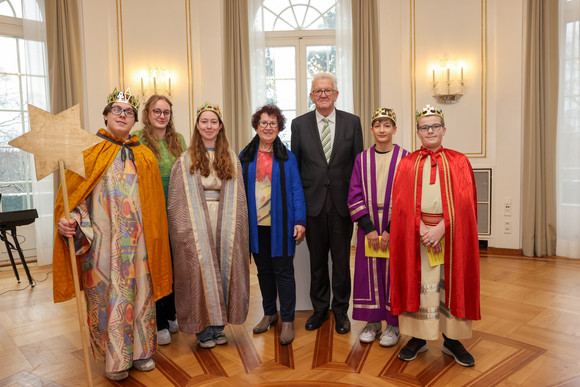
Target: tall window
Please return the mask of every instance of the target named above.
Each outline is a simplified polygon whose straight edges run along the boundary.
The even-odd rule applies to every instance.
[[[560,0],[560,71],[559,94],[558,141],[557,215],[558,219],[558,226],[557,254],[569,257],[580,258],[580,159],[577,154],[580,146],[580,0]]]
[[[29,208],[34,208],[32,192],[33,188],[32,179],[32,157],[27,153],[8,145],[8,142],[29,130],[29,123],[27,106],[30,102],[43,109],[48,109],[47,98],[47,76],[45,68],[46,48],[44,43],[33,39],[25,39],[24,35],[22,7],[22,0],[0,0],[0,161],[0,193],[2,193],[2,211],[11,211]],[[27,23],[38,23],[43,21],[26,19]],[[34,14],[41,15],[40,11]]]
[[[309,1],[301,0],[264,0],[260,11],[263,25],[262,29],[265,33],[266,96],[268,102],[276,104],[282,110],[289,124],[292,119],[315,108],[309,98],[309,86],[314,74],[323,71],[336,73],[336,0],[326,0]],[[289,147],[290,141],[290,130],[286,130],[280,133],[281,140]]]

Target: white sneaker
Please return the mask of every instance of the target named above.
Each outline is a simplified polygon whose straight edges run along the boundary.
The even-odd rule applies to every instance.
[[[381,322],[368,322],[359,337],[359,340],[363,343],[372,343],[381,332],[382,328],[382,326]]]
[[[169,329],[168,329],[170,333],[176,333],[179,331],[179,327],[178,323],[177,318],[174,320],[168,320],[169,325]]]
[[[163,329],[157,332],[157,339],[158,345],[167,345],[171,343],[171,336],[168,329]]]
[[[153,370],[155,367],[155,363],[153,359],[149,358],[145,359],[133,360],[133,367],[138,370],[144,372]]]
[[[399,328],[398,326],[393,326],[387,325],[387,326],[380,338],[380,342],[379,344],[384,347],[391,347],[397,344],[398,341],[400,337]]]

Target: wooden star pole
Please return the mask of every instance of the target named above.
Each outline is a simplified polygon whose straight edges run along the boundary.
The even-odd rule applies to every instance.
[[[84,160],[83,151],[102,141],[96,136],[82,129],[80,125],[80,113],[79,104],[56,115],[51,114],[32,105],[28,105],[30,120],[31,131],[9,142],[10,145],[28,152],[34,155],[37,179],[40,180],[59,168],[64,205],[65,218],[70,221],[70,212],[65,171],[65,167],[85,178]],[[74,242],[73,237],[67,237],[72,269],[80,331],[88,386],[92,387],[92,379],[88,346],[86,309],[81,298],[80,283],[78,275]]]

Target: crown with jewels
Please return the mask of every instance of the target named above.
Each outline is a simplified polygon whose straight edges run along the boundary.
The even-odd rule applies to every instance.
[[[138,111],[140,104],[138,98],[131,94],[129,87],[125,92],[119,91],[115,88],[113,92],[108,96],[107,100],[107,104],[110,104],[116,102],[128,103],[134,108]]]
[[[205,111],[211,111],[217,114],[221,121],[222,117],[222,113],[220,109],[219,105],[213,105],[207,102],[204,103],[204,104],[197,109],[197,111],[196,115],[199,117],[200,114]]]
[[[372,118],[371,122],[373,122],[377,119],[384,118],[388,118],[392,120],[395,126],[396,126],[396,115],[393,109],[385,108],[378,108],[373,115]]]
[[[444,115],[442,109],[438,109],[428,104],[421,110],[417,110],[416,113],[416,121],[426,116],[436,115],[444,119]]]

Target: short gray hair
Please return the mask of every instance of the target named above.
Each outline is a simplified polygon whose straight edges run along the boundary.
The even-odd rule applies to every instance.
[[[311,93],[313,90],[313,86],[314,82],[320,79],[331,79],[333,86],[334,90],[337,90],[337,78],[335,74],[327,72],[320,72],[316,74],[315,74],[312,80],[311,87]]]

